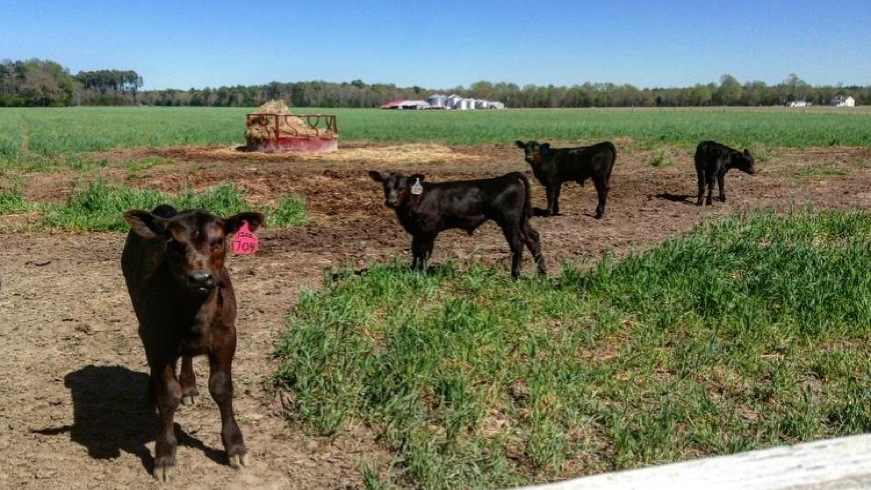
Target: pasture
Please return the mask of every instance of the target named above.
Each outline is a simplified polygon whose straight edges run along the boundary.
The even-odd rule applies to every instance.
[[[173,487],[330,488],[486,488],[545,481],[870,430],[868,260],[871,229],[871,114],[864,110],[682,110],[549,110],[436,113],[328,110],[339,115],[342,152],[318,157],[251,155],[229,150],[243,141],[244,109],[79,108],[39,110],[0,109],[0,312],[0,412],[7,423],[0,447],[8,468],[0,472],[0,487],[154,488],[149,471],[158,418],[143,402],[147,368],[118,262],[126,233],[119,211],[166,201],[227,214],[248,208],[267,213],[259,254],[227,258],[239,303],[239,345],[234,367],[237,417],[255,464],[239,473],[226,466],[214,407],[209,399],[178,411],[179,470]],[[454,231],[439,237],[429,274],[408,271],[410,241],[366,170],[421,172],[431,181],[480,178],[529,169],[512,141],[535,138],[581,144],[611,138],[618,148],[607,215],[595,221],[593,186],[566,185],[561,198],[562,217],[533,217],[552,275],[538,279],[527,253],[520,281],[508,279],[508,250],[498,228],[488,223],[472,236]],[[696,208],[692,149],[701,138],[753,149],[759,174],[728,174],[729,202]],[[544,207],[544,189],[533,180],[533,207]],[[201,392],[206,362],[196,360]]]
[[[644,148],[671,146],[690,148],[703,139],[718,139],[734,146],[761,147],[817,147],[836,146],[871,147],[871,112],[864,108],[838,109],[786,109],[778,108],[742,110],[717,108],[672,110],[636,109],[461,111],[385,111],[373,109],[320,109],[294,108],[295,113],[328,113],[337,114],[342,141],[408,142],[433,142],[451,145],[475,145],[512,142],[516,139],[543,139],[561,141],[591,141],[603,139],[622,139]],[[61,109],[2,109],[0,116],[0,163],[25,162],[33,158],[132,148],[159,148],[177,146],[226,146],[244,143],[244,114],[252,110],[241,108],[83,108]]]

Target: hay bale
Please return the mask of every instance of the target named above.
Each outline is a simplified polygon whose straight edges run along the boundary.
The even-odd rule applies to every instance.
[[[271,100],[261,106],[254,112],[255,116],[249,117],[246,122],[246,137],[250,140],[273,139],[277,136],[281,137],[306,136],[316,136],[318,131],[310,127],[300,118],[292,115],[291,109],[281,100]],[[277,129],[276,127],[275,114],[279,115]]]

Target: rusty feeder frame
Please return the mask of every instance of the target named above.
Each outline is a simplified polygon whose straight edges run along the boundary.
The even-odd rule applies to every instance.
[[[267,129],[268,137],[256,137],[246,134],[247,150],[271,153],[290,152],[330,152],[338,150],[338,139],[339,135],[336,115],[306,114],[298,115],[271,113],[255,113],[246,115],[246,127],[258,125]],[[297,128],[306,128],[302,132]]]

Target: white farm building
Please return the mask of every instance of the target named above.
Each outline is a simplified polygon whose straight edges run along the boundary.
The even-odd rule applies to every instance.
[[[504,109],[505,106],[503,102],[480,99],[468,98],[455,94],[448,96],[441,94],[433,94],[425,100],[410,100],[396,99],[388,102],[381,106],[382,109],[408,110],[421,109],[438,109],[461,110],[490,109]]]
[[[447,108],[447,104],[448,96],[441,94],[434,94],[427,98],[427,101],[431,107],[431,108],[436,109],[443,109]]]
[[[830,105],[836,107],[855,107],[855,99],[851,96],[847,96],[839,95],[830,100]]]

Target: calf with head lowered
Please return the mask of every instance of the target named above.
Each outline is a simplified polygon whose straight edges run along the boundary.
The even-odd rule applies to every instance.
[[[234,415],[231,367],[236,347],[236,300],[229,274],[224,264],[228,235],[235,233],[246,223],[252,232],[264,221],[264,215],[254,212],[241,213],[224,219],[202,210],[190,210],[179,213],[169,205],[160,205],[152,212],[137,210],[126,211],[124,215],[131,228],[122,255],[122,270],[139,324],[139,332],[150,369],[148,392],[150,401],[157,406],[161,423],[155,447],[154,477],[167,481],[170,468],[175,465],[177,443],[173,427],[173,417],[179,403],[193,403],[198,395],[192,361],[193,356],[207,355],[210,367],[209,392],[221,411],[222,439],[230,465],[236,468],[247,465],[247,450]],[[179,357],[182,361],[180,376],[175,375]]]
[[[376,171],[369,171],[370,178],[383,185],[385,204],[394,210],[402,226],[412,237],[413,268],[422,268],[432,253],[435,239],[440,232],[449,229],[461,229],[471,234],[485,222],[492,219],[500,226],[512,252],[511,275],[518,278],[524,245],[529,249],[538,265],[539,274],[546,274],[545,262],[542,255],[539,234],[530,224],[531,211],[529,182],[523,174],[514,172],[496,178],[435,183],[425,182],[425,176],[421,174],[406,176],[396,173],[385,176]]]
[[[706,186],[708,191],[705,203],[711,206],[713,190],[715,179],[718,185],[720,201],[726,202],[726,198],[724,181],[726,172],[731,169],[735,168],[751,175],[755,174],[755,160],[748,150],[739,151],[713,141],[703,141],[697,147],[694,160],[697,173],[698,187],[697,205],[701,206]]]
[[[525,160],[532,168],[534,176],[546,188],[547,205],[546,216],[559,215],[559,200],[562,183],[574,181],[582,185],[588,179],[592,179],[598,196],[595,218],[600,219],[604,214],[607,198],[610,188],[610,178],[616,158],[616,147],[610,142],[604,142],[585,147],[559,149],[551,148],[550,144],[546,143],[516,141],[516,145],[525,151]]]

